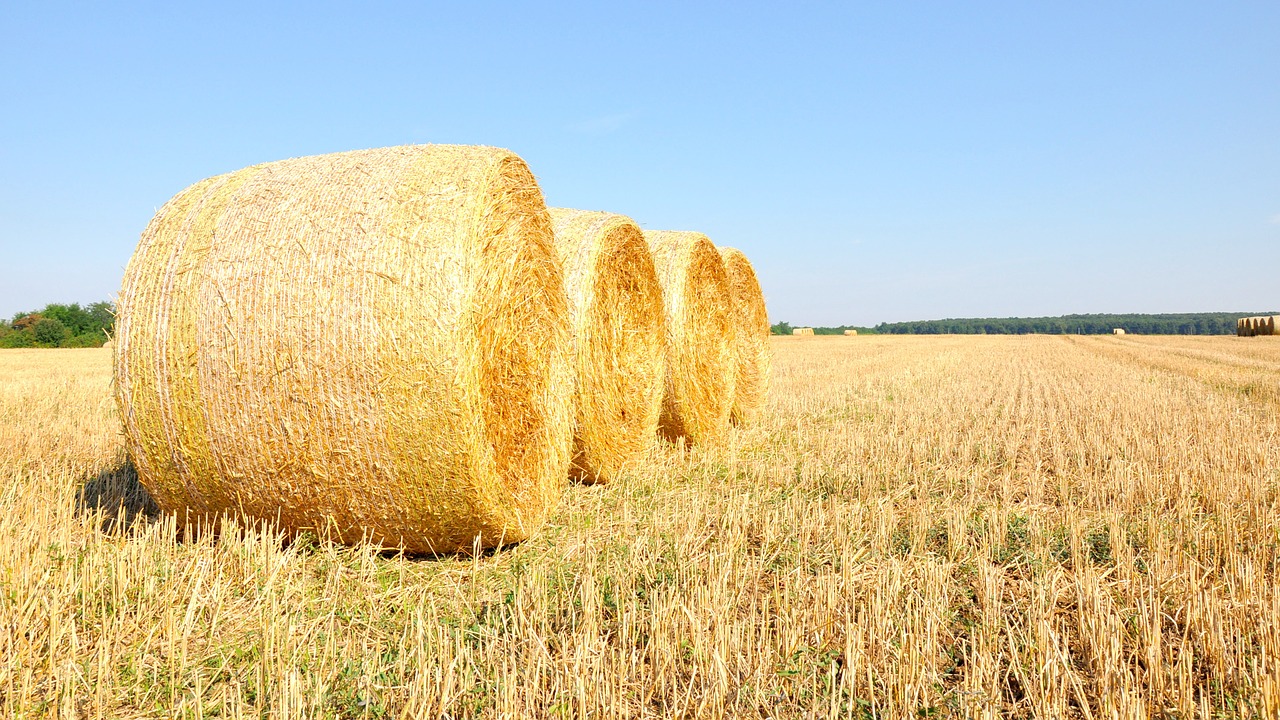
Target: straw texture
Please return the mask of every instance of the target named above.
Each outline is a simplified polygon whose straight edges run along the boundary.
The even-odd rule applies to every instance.
[[[859,332],[855,329],[847,329],[842,332],[846,336],[857,336]]]
[[[713,243],[700,232],[646,231],[644,235],[650,247],[662,290],[666,319],[667,370],[659,433],[670,440],[684,439],[691,444],[713,445],[723,442],[728,436],[735,380],[732,350],[732,327],[729,315],[730,289],[723,262]]]
[[[813,328],[807,327],[803,327],[799,328],[793,328],[793,336],[814,336],[814,332]]]
[[[539,187],[522,159],[503,149],[459,146],[407,146],[301,158],[255,166],[199,182],[171,199],[150,222],[126,271],[117,315],[116,386],[128,451],[141,480],[162,507],[194,518],[234,510],[293,532],[312,527],[349,543],[363,538],[411,552],[445,552],[520,540],[538,528],[564,489],[572,436],[570,353],[567,304],[550,222]]]
[[[742,426],[753,420],[766,400],[771,364],[769,344],[770,327],[764,297],[752,265],[746,255],[737,249],[722,247],[719,252],[724,263],[731,293],[730,317],[735,371],[734,399],[731,410],[731,422]]]
[[[664,315],[662,295],[650,250],[639,227],[630,218],[612,213],[553,208],[549,210],[553,223],[557,252],[563,268],[575,348],[573,404],[576,416],[573,460],[569,475],[585,483],[610,482],[649,445],[657,430],[664,388]]]

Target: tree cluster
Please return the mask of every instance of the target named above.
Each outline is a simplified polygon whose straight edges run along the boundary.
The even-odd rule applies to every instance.
[[[97,302],[84,307],[77,304],[50,304],[38,311],[18,313],[10,322],[0,321],[0,348],[13,348],[100,347],[109,339],[114,323],[114,305],[109,302]]]

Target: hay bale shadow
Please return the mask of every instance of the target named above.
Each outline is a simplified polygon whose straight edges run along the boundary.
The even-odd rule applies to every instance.
[[[146,526],[160,517],[160,511],[153,499],[139,481],[132,463],[126,460],[119,465],[103,470],[95,476],[86,479],[77,493],[77,511],[82,514],[101,514],[102,519],[101,530],[106,533],[129,532],[139,526]]]
[[[163,518],[164,514],[138,478],[132,463],[127,460],[85,479],[77,493],[76,510],[80,515],[101,515],[100,531],[109,534],[130,534],[142,529]],[[175,524],[176,538],[180,541],[190,541],[206,535],[216,539],[222,534],[223,523],[232,520],[242,528],[279,537],[282,547],[289,547],[305,555],[313,554],[324,544],[350,548],[355,546],[351,543],[343,543],[330,533],[313,529],[294,531],[282,528],[272,521],[245,517],[233,511],[219,516],[194,518]],[[400,557],[413,561],[458,560],[478,557],[490,558],[523,544],[523,540],[503,544],[497,547],[436,553],[407,553],[395,547],[381,547],[376,549],[377,554],[385,558]]]

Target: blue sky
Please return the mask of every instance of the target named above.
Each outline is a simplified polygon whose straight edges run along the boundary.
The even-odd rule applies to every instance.
[[[130,4],[6,3],[0,23],[0,317],[58,302],[112,299],[139,234],[157,208],[182,188],[202,178],[259,162],[310,154],[407,143],[474,143],[509,147],[530,162],[550,205],[621,211],[651,229],[694,229],[745,251],[756,265],[774,320],[825,325],[955,317],[1111,312],[1258,311],[1280,307],[1280,3],[1077,3],[509,4],[484,3]]]

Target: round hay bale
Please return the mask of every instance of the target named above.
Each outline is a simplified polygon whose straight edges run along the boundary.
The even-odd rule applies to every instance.
[[[1124,335],[1126,334],[1126,330],[1122,328],[1114,328],[1113,330],[1113,334],[1116,335]]]
[[[734,393],[730,421],[741,426],[753,420],[766,400],[771,364],[769,344],[770,328],[764,297],[752,265],[746,255],[737,249],[724,247],[718,249],[724,262],[731,293],[730,313],[735,370]]]
[[[846,336],[857,336],[859,332],[855,329],[847,329],[842,332]]]
[[[671,231],[646,231],[644,235],[651,250],[663,296],[666,320],[666,383],[659,427],[660,434],[670,440],[685,439],[692,444],[713,445],[723,442],[728,436],[735,381],[729,304],[730,290],[724,264],[713,243],[702,233]]]
[[[275,523],[289,533],[311,528],[345,542],[370,541],[414,553],[447,552],[519,541],[538,528],[565,488],[572,434],[570,352],[567,304],[549,216],[535,179],[518,155],[495,148],[438,145],[396,147],[293,159],[256,166],[199,182],[171,199],[149,224],[125,273],[117,319],[116,386],[128,451],[142,482],[162,508],[196,519],[230,511]]]
[[[664,388],[664,315],[662,293],[648,245],[640,228],[630,218],[612,213],[550,208],[556,247],[563,269],[575,348],[574,406],[576,415],[573,459],[569,475],[585,483],[607,482],[617,477],[647,446],[657,430]]]

